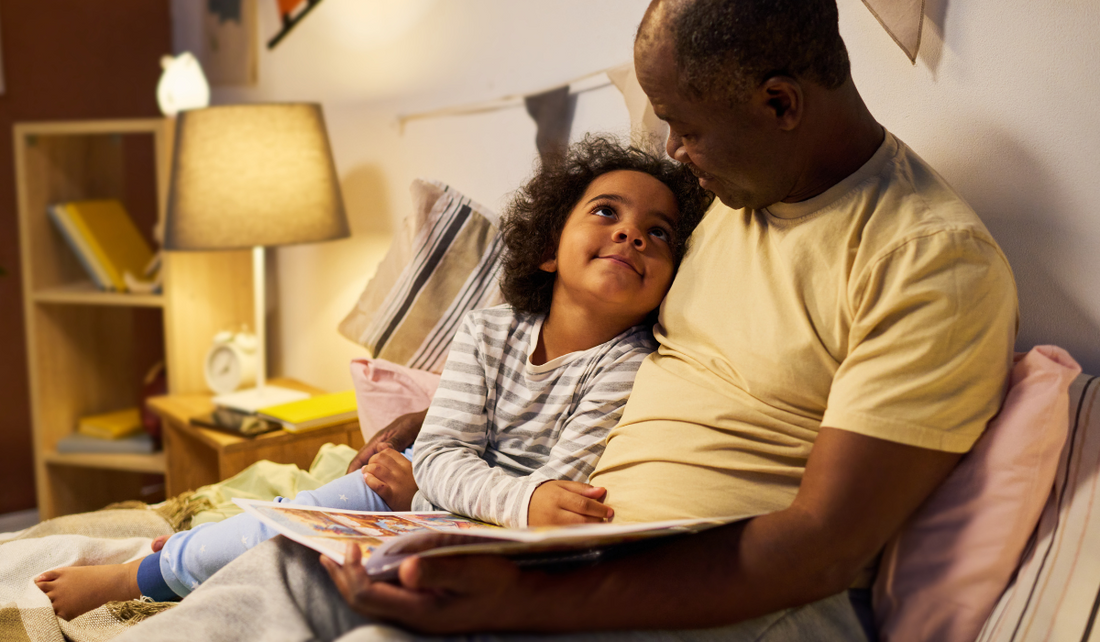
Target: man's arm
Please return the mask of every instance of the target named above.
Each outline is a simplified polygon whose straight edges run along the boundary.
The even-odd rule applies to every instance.
[[[846,589],[862,569],[952,469],[961,455],[901,445],[841,430],[823,428],[815,444],[798,494],[789,509],[679,540],[649,552],[564,575],[519,570],[508,561],[497,557],[409,559],[400,567],[400,585],[369,581],[354,561],[341,568],[324,560],[343,596],[358,612],[429,632],[497,630],[570,631],[598,629],[697,628],[729,624],[821,599]]]

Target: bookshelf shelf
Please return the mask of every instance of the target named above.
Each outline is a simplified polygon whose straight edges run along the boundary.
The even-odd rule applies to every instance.
[[[173,122],[159,118],[149,119],[17,123],[13,129],[23,291],[38,509],[42,518],[100,509],[109,503],[130,499],[157,500],[148,491],[166,471],[167,454],[57,453],[57,442],[74,432],[80,417],[140,405],[143,376],[157,360],[164,360],[170,394],[205,392],[201,361],[216,331],[239,327],[253,319],[250,251],[167,253],[162,257],[163,294],[137,294],[101,291],[95,285],[46,211],[50,204],[76,200],[113,198],[123,202],[140,230],[151,231],[164,215],[170,166]]]
[[[159,294],[142,294],[111,292],[104,292],[89,281],[85,281],[44,289],[33,294],[34,301],[38,303],[83,305],[101,305],[164,308],[164,297]]]
[[[50,452],[44,454],[45,462],[52,466],[67,466],[157,474],[164,474],[166,467],[166,457],[164,453],[142,454],[113,453],[109,454],[95,453],[64,453]]]

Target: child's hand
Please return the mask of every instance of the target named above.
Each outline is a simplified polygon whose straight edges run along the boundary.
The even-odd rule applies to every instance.
[[[411,413],[400,416],[373,436],[368,443],[364,445],[349,464],[346,473],[350,473],[365,466],[374,455],[387,448],[392,448],[400,452],[412,445],[418,435],[426,416],[427,410]]]
[[[614,513],[613,509],[601,502],[606,495],[606,489],[579,482],[567,481],[549,481],[540,485],[532,495],[528,512],[528,522],[529,526],[558,525],[585,523],[598,523],[611,519]]]
[[[407,511],[411,509],[411,501],[418,488],[413,476],[411,462],[394,449],[385,449],[374,455],[362,470],[365,483],[386,502],[393,511]]]

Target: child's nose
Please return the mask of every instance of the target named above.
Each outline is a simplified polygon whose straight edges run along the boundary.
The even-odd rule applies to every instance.
[[[646,243],[645,236],[640,230],[633,226],[624,226],[616,231],[614,239],[618,242],[624,242],[629,243],[638,250],[644,250]]]

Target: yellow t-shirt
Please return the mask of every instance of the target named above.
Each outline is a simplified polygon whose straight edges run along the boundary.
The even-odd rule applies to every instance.
[[[758,514],[783,509],[793,501],[814,441],[822,425],[928,449],[967,452],[999,407],[1010,368],[1018,317],[1015,285],[1008,262],[978,217],[930,167],[888,132],[881,147],[861,169],[821,195],[800,203],[779,203],[762,210],[733,210],[716,203],[692,237],[691,248],[662,307],[656,333],[661,347],[642,364],[621,422],[613,430],[591,482],[606,489],[618,522]]]

